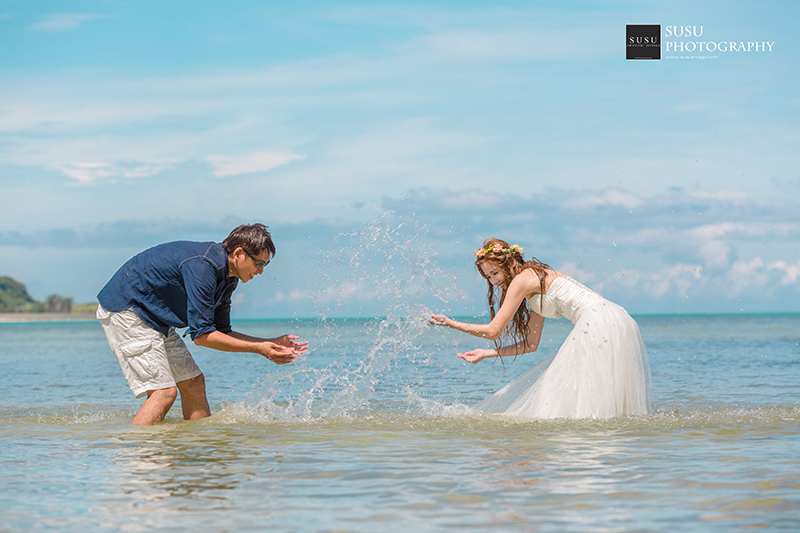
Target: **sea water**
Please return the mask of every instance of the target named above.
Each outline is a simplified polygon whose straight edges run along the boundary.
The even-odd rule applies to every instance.
[[[256,356],[194,350],[207,378],[213,416],[202,421],[183,422],[177,403],[163,424],[153,427],[129,426],[140,402],[132,398],[97,323],[0,324],[0,518],[1,531],[442,531],[451,529],[521,531],[665,531],[796,530],[800,525],[800,316],[796,315],[636,316],[649,351],[653,377],[653,413],[607,420],[518,421],[476,413],[471,406],[558,348],[570,325],[548,320],[540,351],[500,363],[467,364],[454,355],[475,342],[420,323],[398,324],[382,319],[243,321],[234,324],[242,332],[267,336],[293,330],[320,347],[293,365],[278,366]]]
[[[256,336],[292,331],[321,346],[293,365],[279,366],[254,356],[196,350],[196,358],[207,376],[212,418],[193,422],[182,421],[177,404],[159,427],[131,427],[129,423],[140,403],[131,396],[97,323],[0,324],[0,356],[4,377],[0,382],[0,525],[1,531],[442,531],[451,529],[525,531],[728,531],[737,529],[796,530],[800,524],[800,315],[741,315],[733,316],[637,316],[649,352],[653,376],[653,413],[607,420],[519,421],[475,413],[470,407],[559,347],[570,325],[548,320],[540,352],[497,364],[468,365],[454,355],[475,342],[423,324],[390,324],[384,319],[241,321],[234,326]]]
[[[233,327],[248,334],[269,337],[292,331],[310,342],[312,349],[299,361],[282,367],[251,354],[231,354],[191,348],[206,377],[212,417],[197,421],[181,420],[179,401],[161,425],[137,428],[129,424],[140,404],[130,393],[97,322],[0,323],[0,532],[57,531],[515,531],[560,532],[627,531],[797,531],[800,522],[800,314],[769,315],[637,316],[651,363],[653,411],[648,415],[600,420],[515,420],[476,412],[472,406],[558,349],[572,325],[564,320],[547,320],[539,352],[472,366],[455,355],[482,344],[480,340],[426,323],[419,295],[434,293],[451,282],[422,252],[392,231],[376,226],[333,242],[356,251],[344,266],[331,261],[320,293],[338,285],[355,289],[328,299],[316,318],[301,320],[239,320]],[[387,303],[380,318],[336,318],[339,306],[357,292],[358,283],[366,283]]]

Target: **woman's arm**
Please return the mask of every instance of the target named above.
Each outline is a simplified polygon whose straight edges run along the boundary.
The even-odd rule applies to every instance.
[[[456,321],[442,314],[433,314],[429,319],[429,323],[433,325],[446,326],[452,329],[466,333],[476,337],[491,339],[498,338],[493,336],[494,329],[491,324],[475,324]]]
[[[544,317],[535,313],[531,313],[527,326],[528,334],[525,340],[512,345],[502,346],[499,353],[497,349],[478,349],[464,353],[459,353],[457,356],[469,362],[476,363],[486,358],[502,356],[513,356],[537,351],[540,340],[544,323]]]
[[[429,322],[434,325],[443,325],[474,336],[491,340],[497,340],[513,318],[522,302],[526,298],[541,292],[538,277],[530,270],[526,270],[513,279],[508,289],[503,303],[493,320],[488,324],[473,324],[456,321],[442,314],[435,314],[430,317]]]
[[[534,352],[538,349],[544,324],[544,317],[532,311],[527,324],[528,334],[524,340],[509,346],[502,346],[499,356],[517,355]]]

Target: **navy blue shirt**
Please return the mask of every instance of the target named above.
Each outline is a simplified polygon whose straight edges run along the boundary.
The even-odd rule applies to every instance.
[[[170,327],[182,328],[188,327],[193,340],[199,336],[214,331],[231,332],[230,316],[231,296],[238,283],[238,279],[229,275],[228,255],[219,243],[178,241],[159,245],[144,251],[135,256],[122,266],[98,294],[98,301],[105,310],[117,312],[130,309],[148,325],[167,336]]]

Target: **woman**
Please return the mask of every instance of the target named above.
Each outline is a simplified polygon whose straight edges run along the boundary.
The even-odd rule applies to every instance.
[[[476,363],[486,358],[511,356],[537,351],[545,318],[568,318],[575,326],[555,356],[515,380],[479,405],[480,410],[527,418],[607,418],[620,415],[640,415],[649,412],[649,369],[645,348],[637,324],[624,309],[536,259],[525,261],[520,248],[499,239],[486,239],[481,249],[475,251],[475,265],[488,282],[488,299],[491,321],[487,324],[468,324],[437,314],[430,316],[430,324],[445,326],[479,337],[495,341],[495,349],[478,349],[457,355],[465,360]],[[513,343],[506,345],[500,343],[503,336],[510,336]],[[499,310],[495,312],[496,290],[500,291]]]

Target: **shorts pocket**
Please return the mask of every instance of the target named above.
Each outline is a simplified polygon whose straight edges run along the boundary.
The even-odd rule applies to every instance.
[[[151,341],[144,341],[139,340],[120,345],[120,352],[125,358],[131,371],[138,377],[140,381],[145,381],[153,377],[155,373],[144,354],[151,348]]]

